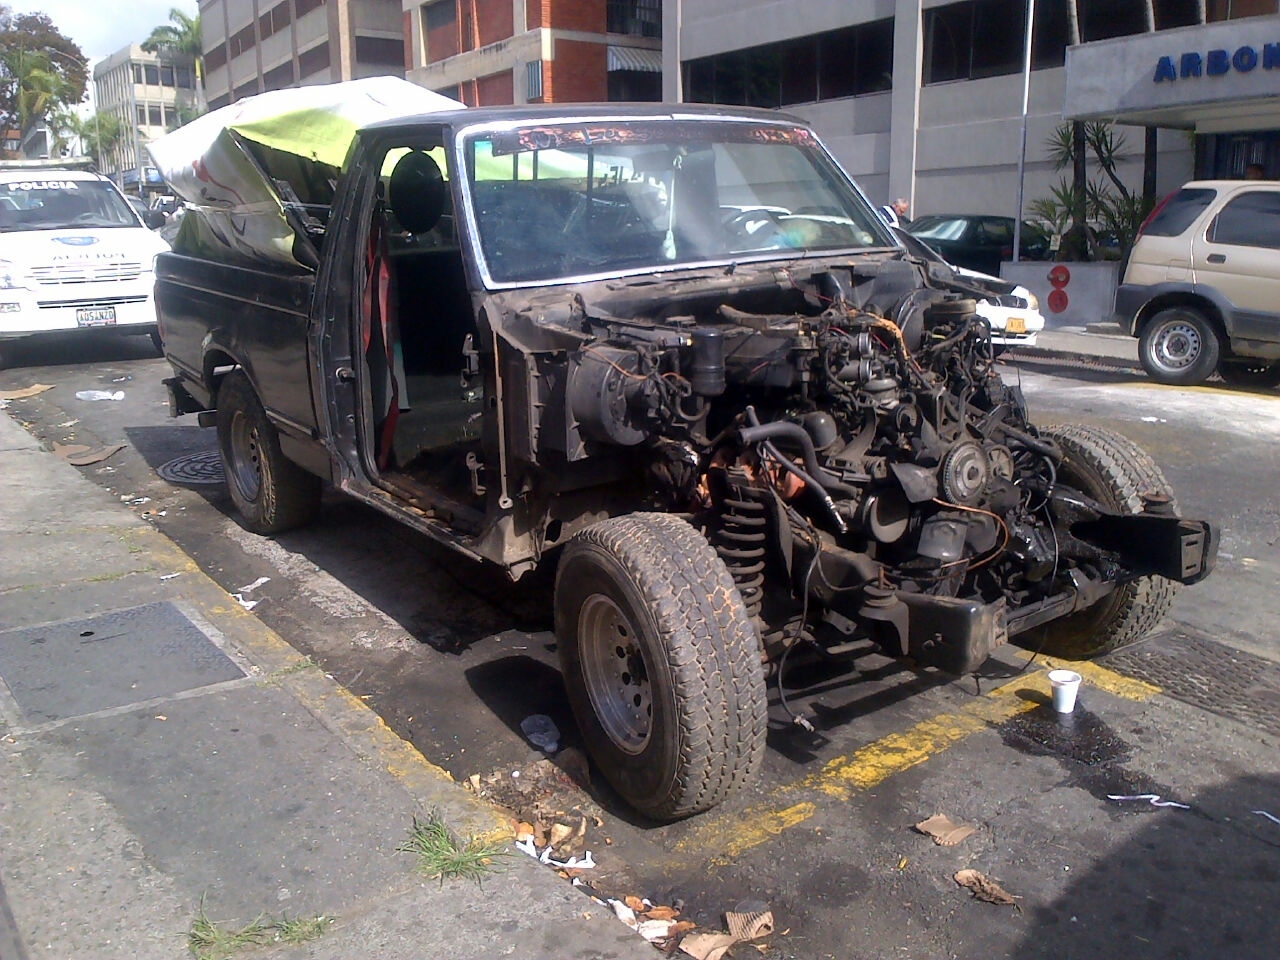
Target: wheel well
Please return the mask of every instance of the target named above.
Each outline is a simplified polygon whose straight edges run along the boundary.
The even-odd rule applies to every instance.
[[[1220,310],[1211,300],[1191,293],[1177,292],[1164,294],[1154,297],[1142,307],[1135,328],[1135,336],[1141,336],[1150,320],[1160,312],[1168,308],[1181,306],[1191,308],[1202,314],[1207,319],[1217,335],[1220,343],[1225,348],[1229,342]]]
[[[240,368],[238,362],[228,354],[219,350],[213,350],[205,354],[203,361],[203,378],[210,395],[211,406],[216,406],[217,396],[221,381],[232,368]]]

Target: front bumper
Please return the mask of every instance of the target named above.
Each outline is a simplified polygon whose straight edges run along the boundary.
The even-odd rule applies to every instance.
[[[152,275],[144,274],[143,278],[127,283],[87,283],[0,290],[0,339],[14,339],[42,333],[97,329],[116,330],[133,333],[147,333],[156,328]]]

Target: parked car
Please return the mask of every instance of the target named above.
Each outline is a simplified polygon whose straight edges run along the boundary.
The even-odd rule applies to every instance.
[[[1040,312],[1037,298],[1025,287],[997,277],[950,264],[927,244],[904,229],[894,227],[894,234],[911,254],[939,268],[950,271],[955,282],[968,285],[976,302],[976,312],[990,323],[992,341],[998,353],[1011,346],[1034,346],[1039,332],[1044,328],[1045,320]]]
[[[543,563],[557,563],[551,606],[566,695],[596,769],[639,812],[665,821],[709,809],[755,776],[771,729],[767,676],[782,690],[789,651],[798,646],[837,658],[878,649],[922,667],[970,674],[1011,637],[1031,631],[1046,650],[1086,658],[1141,639],[1169,608],[1175,584],[1199,581],[1213,566],[1217,537],[1210,524],[1176,517],[1169,484],[1153,461],[1128,439],[1087,425],[1034,426],[1019,390],[1003,382],[992,360],[988,324],[974,314],[969,285],[911,258],[802,119],[773,111],[679,104],[566,104],[468,109],[394,77],[263,94],[209,114],[149,146],[157,166],[188,206],[172,252],[159,257],[156,298],[169,363],[171,410],[216,428],[231,500],[247,528],[268,535],[305,522],[319,506],[323,480],[472,560],[499,564],[514,580]],[[356,119],[346,139],[312,117],[325,107]]]
[[[1163,201],[1141,227],[1116,296],[1116,318],[1126,332],[1139,339],[1139,355],[1145,371],[1158,382],[1185,385],[1201,383],[1216,371],[1227,384],[1243,386],[1274,386],[1280,383],[1280,181],[1191,181]]]
[[[967,269],[998,276],[1001,262],[1012,260],[1015,218],[1002,216],[945,214],[922,216],[912,220],[906,228],[912,235],[926,242],[950,263]],[[1020,259],[1043,260],[1049,256],[1050,238],[1043,228],[1023,220],[1020,241]]]
[[[104,328],[120,332],[156,335],[156,316],[152,297],[155,256],[169,247],[158,235],[148,229],[114,183],[93,171],[90,163],[75,158],[68,160],[0,161],[0,264],[0,342],[48,333]]]

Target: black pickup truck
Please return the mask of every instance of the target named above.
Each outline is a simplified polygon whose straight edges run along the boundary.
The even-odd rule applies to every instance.
[[[1161,469],[1131,441],[1090,425],[1034,426],[1019,391],[1000,380],[988,329],[962,279],[911,258],[802,120],[773,112],[687,106],[559,106],[437,111],[369,123],[335,163],[236,127],[204,161],[168,165],[195,171],[173,252],[159,257],[156,296],[174,411],[216,426],[231,494],[247,528],[269,535],[308,520],[325,482],[476,560],[499,565],[516,579],[541,562],[558,563],[553,611],[566,692],[594,762],[628,803],[658,820],[687,816],[715,805],[759,768],[768,725],[766,679],[779,680],[797,647],[836,657],[875,648],[956,675],[976,670],[999,644],[1027,631],[1054,653],[1088,658],[1141,638],[1165,615],[1177,584],[1201,580],[1214,564],[1217,535],[1208,523],[1180,518]],[[230,168],[259,177],[262,195],[228,197]]]

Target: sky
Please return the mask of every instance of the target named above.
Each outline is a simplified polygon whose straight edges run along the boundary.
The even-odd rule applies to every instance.
[[[194,19],[198,12],[198,0],[58,0],[0,0],[16,13],[46,13],[62,34],[77,43],[91,62],[104,58],[133,42],[140,42],[150,35],[152,28],[169,23],[169,11],[175,7]]]

